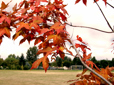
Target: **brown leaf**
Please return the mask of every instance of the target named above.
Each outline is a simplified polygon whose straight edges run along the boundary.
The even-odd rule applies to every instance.
[[[7,8],[8,4],[6,4],[2,1],[1,5],[1,9],[3,9]]]
[[[12,9],[14,10],[12,11],[16,11],[17,7],[17,2]]]

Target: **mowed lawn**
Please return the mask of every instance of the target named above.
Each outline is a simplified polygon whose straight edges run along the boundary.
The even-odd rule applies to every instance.
[[[77,79],[76,78],[76,74],[81,73],[82,71],[66,70],[48,70],[45,74],[45,71],[43,70],[26,70],[28,71],[22,70],[0,70],[0,85],[67,85],[71,84],[66,82],[69,80]]]

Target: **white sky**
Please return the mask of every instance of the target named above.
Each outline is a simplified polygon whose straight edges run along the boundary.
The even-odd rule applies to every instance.
[[[107,25],[106,22],[103,17],[101,13],[95,3],[93,3],[93,1],[88,0],[88,2],[87,6],[84,6],[81,2],[75,5],[74,6],[75,0],[69,1],[70,0],[65,0],[65,3],[69,5],[66,8],[69,14],[68,18],[68,22],[74,24],[72,25],[88,26],[96,28],[107,31],[111,31]],[[114,56],[114,54],[112,53],[111,53],[113,45],[112,47],[111,45],[112,41],[114,38],[113,39],[114,34],[109,34],[103,33],[93,30],[82,28],[75,28],[68,26],[67,27],[68,32],[72,35],[73,32],[73,38],[71,39],[75,39],[77,34],[78,35],[81,36],[84,41],[88,43],[88,44],[91,48],[92,54],[92,56],[95,56],[97,60],[103,59],[107,59],[111,60]],[[28,42],[24,42],[23,44],[19,45],[19,40],[22,38],[20,37],[14,41],[10,39],[6,38],[4,38],[2,44],[0,46],[0,53],[1,57],[5,59],[9,54],[13,54],[18,55],[20,56],[22,52],[23,53],[25,57],[26,55],[27,49],[30,47],[34,46],[34,44],[32,41],[30,45],[29,46]],[[103,10],[112,27],[114,26],[114,9],[113,9],[107,5],[107,8],[104,4],[104,2],[100,1],[99,4]],[[14,6],[14,3],[18,3],[23,0],[13,0],[11,4],[8,6]],[[110,1],[111,4],[114,4],[114,1],[110,0],[107,1],[109,2]],[[11,1],[9,0],[3,0],[5,2]],[[0,4],[2,1],[2,0],[0,0]],[[10,9],[11,8],[7,9],[10,10]]]

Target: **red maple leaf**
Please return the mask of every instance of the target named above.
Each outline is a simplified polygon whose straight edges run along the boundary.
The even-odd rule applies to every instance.
[[[0,23],[3,23],[3,21],[7,22],[10,26],[11,20],[11,18],[3,15],[0,19]]]

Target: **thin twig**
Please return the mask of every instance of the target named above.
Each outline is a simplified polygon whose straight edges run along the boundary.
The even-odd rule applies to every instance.
[[[96,1],[97,0],[94,0],[96,4],[101,12],[108,25],[111,30],[113,31],[113,29],[105,16],[102,10],[99,5]]]
[[[71,43],[73,46],[77,54],[77,58],[78,56],[80,60],[83,65],[89,70],[99,77],[107,83],[107,84],[112,85],[110,82],[103,77],[97,73],[92,69],[88,66],[82,61],[81,56],[78,51],[74,44],[73,43],[71,39],[71,38],[68,39],[72,42]],[[74,57],[75,57],[75,56],[74,55]]]
[[[86,28],[98,31],[106,33],[114,33],[114,32],[109,32],[101,30],[100,30],[96,28],[85,26],[80,26],[70,25],[69,23],[65,23],[68,25],[74,27]]]
[[[110,7],[114,8],[114,6],[113,6],[107,2],[107,3]]]

